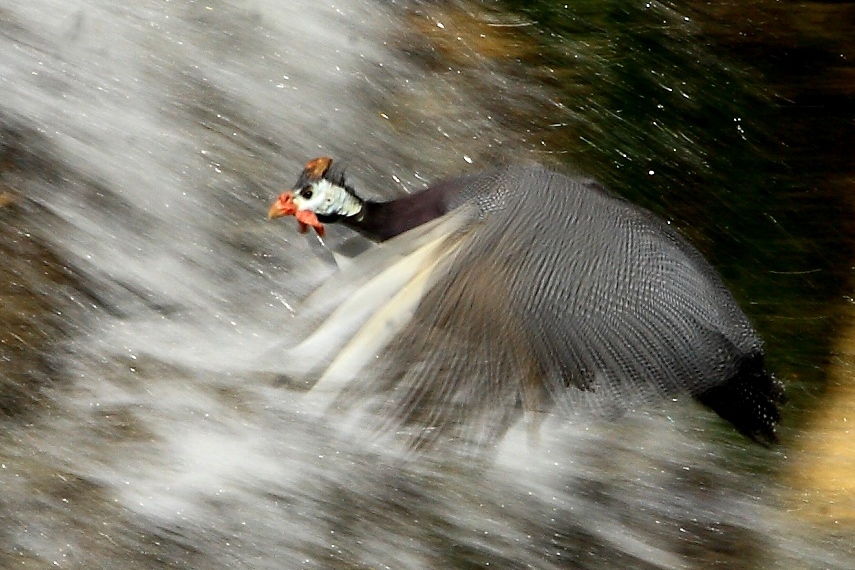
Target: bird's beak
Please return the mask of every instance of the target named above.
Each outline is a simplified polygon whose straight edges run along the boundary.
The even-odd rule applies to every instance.
[[[305,233],[309,227],[313,227],[318,235],[323,237],[325,233],[324,227],[318,219],[315,213],[309,210],[299,210],[293,199],[293,195],[292,191],[287,191],[282,194],[273,202],[268,211],[268,220],[290,215],[294,215],[299,223],[300,232]]]
[[[270,207],[268,211],[268,220],[291,215],[296,215],[297,211],[297,207],[293,200],[293,193],[290,191],[286,191],[277,198]]]

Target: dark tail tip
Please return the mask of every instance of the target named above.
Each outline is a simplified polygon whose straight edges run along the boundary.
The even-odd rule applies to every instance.
[[[725,383],[707,390],[697,395],[697,399],[732,424],[741,434],[762,445],[769,446],[777,442],[777,426],[782,419],[777,404],[783,404],[786,400],[783,384],[763,368],[762,356],[756,356],[749,359],[740,367],[738,372]]]

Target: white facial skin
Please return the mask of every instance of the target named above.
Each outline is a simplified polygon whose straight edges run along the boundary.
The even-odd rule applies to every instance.
[[[354,216],[360,212],[362,205],[359,200],[343,188],[332,183],[324,178],[314,182],[307,188],[294,192],[293,201],[299,210],[307,210],[319,215],[339,215],[347,217]]]

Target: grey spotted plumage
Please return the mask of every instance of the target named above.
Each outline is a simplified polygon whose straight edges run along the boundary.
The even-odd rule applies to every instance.
[[[394,320],[393,333],[371,347],[372,357],[347,371],[336,392],[339,404],[362,393],[380,394],[378,412],[392,426],[413,426],[416,441],[428,441],[449,428],[469,432],[478,441],[499,438],[522,409],[533,413],[591,408],[611,415],[655,399],[686,393],[712,409],[747,437],[764,444],[775,442],[780,415],[776,404],[783,400],[783,387],[764,367],[763,343],[717,273],[692,245],[652,213],[613,195],[591,179],[569,177],[538,167],[507,167],[445,181],[402,200],[368,205],[360,219],[337,219],[377,240],[390,240],[365,257],[375,276],[429,243],[433,248],[396,290],[403,300],[407,285],[418,275],[424,281],[405,318]],[[368,277],[357,278],[362,261],[357,257],[336,286],[364,287]],[[359,351],[356,332],[337,344]],[[394,307],[390,296],[376,302],[378,309]],[[332,354],[319,359],[321,370],[337,357]],[[440,219],[425,227],[426,212]],[[383,248],[389,248],[390,261],[383,263]],[[354,329],[367,326],[368,315]]]

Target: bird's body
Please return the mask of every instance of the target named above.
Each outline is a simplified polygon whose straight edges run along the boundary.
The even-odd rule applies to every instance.
[[[384,204],[368,203],[355,215],[343,218],[317,211],[319,221],[340,221],[376,240],[406,243],[408,231],[435,219],[454,219],[447,232],[428,242],[434,248],[404,282],[423,279],[417,297],[382,349],[383,353],[368,378],[386,394],[384,412],[408,423],[433,427],[468,424],[488,427],[478,438],[499,436],[520,401],[526,410],[544,410],[583,403],[608,411],[620,411],[657,398],[688,392],[726,418],[744,435],[764,443],[773,441],[780,416],[775,403],[783,397],[780,385],[764,368],[762,342],[716,272],[692,245],[651,213],[613,195],[590,179],[572,178],[537,167],[507,167],[446,181],[419,193]],[[330,177],[352,195],[338,172]]]

